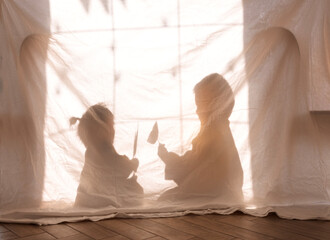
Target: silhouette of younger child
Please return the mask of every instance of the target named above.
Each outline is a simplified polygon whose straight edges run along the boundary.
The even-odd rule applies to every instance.
[[[195,100],[197,108],[196,112],[201,122],[200,132],[192,142],[192,150],[188,151],[182,156],[172,152],[168,152],[163,143],[159,144],[158,155],[165,164],[165,179],[174,181],[178,186],[165,192],[160,198],[162,200],[169,200],[174,201],[180,199],[185,199],[189,198],[190,200],[204,198],[214,199],[219,197],[226,202],[239,202],[242,197],[242,190],[243,174],[237,150],[231,132],[228,119],[232,111],[234,104],[233,92],[225,79],[217,73],[213,73],[202,79],[194,88],[195,96]]]
[[[84,207],[97,208],[110,206],[113,207],[127,207],[137,205],[142,200],[143,188],[138,184],[136,175],[133,173],[137,170],[139,163],[137,158],[129,160],[127,156],[118,154],[113,145],[115,132],[114,127],[114,117],[110,110],[100,103],[92,106],[85,112],[81,118],[71,118],[69,123],[73,124],[79,119],[78,130],[78,135],[86,148],[85,157],[85,161],[83,169],[81,173],[80,182],[76,195],[75,206]]]

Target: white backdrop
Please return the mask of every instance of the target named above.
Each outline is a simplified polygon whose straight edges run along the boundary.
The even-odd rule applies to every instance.
[[[330,125],[328,112],[330,104],[329,84],[330,74],[330,5],[327,0],[311,1],[306,0],[276,1],[254,1],[128,0],[49,0],[36,1],[30,0],[0,0],[0,131],[0,220],[12,222],[34,222],[44,224],[85,219],[99,219],[118,216],[142,217],[183,215],[190,212],[203,213],[215,212],[225,214],[238,210],[258,216],[274,211],[282,217],[304,219],[318,218],[329,219],[330,163],[329,155]],[[164,178],[164,164],[157,155],[158,144],[149,144],[147,139],[156,120],[159,127],[159,142],[166,144],[167,150],[182,154],[191,148],[191,142],[200,129],[196,111],[193,88],[203,77],[214,72],[223,74],[235,94],[235,105],[230,119],[230,126],[243,170],[243,201],[239,203],[224,200],[219,196],[207,202],[194,200],[163,202],[157,200],[162,193],[177,184]],[[140,164],[137,173],[139,184],[144,188],[144,204],[134,208],[117,208],[113,207],[86,209],[73,207],[84,159],[85,148],[77,136],[77,126],[69,126],[69,117],[80,117],[89,106],[103,101],[115,115],[115,149],[132,159],[135,134],[138,130],[137,154]]]

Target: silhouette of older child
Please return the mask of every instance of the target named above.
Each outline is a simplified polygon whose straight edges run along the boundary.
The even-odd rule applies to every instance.
[[[83,169],[81,173],[80,182],[77,192],[75,206],[92,208],[112,206],[113,207],[127,207],[137,205],[142,198],[143,190],[136,180],[137,178],[134,173],[137,169],[139,164],[138,159],[129,160],[127,156],[118,154],[113,145],[115,132],[114,127],[114,117],[110,110],[101,104],[97,104],[92,106],[85,112],[81,118],[71,118],[70,121],[72,125],[79,119],[78,130],[78,135],[86,148],[85,157],[85,161]],[[134,176],[130,178],[131,174]]]
[[[177,187],[171,189],[162,194],[160,200],[167,200],[189,199],[210,198],[212,199],[220,197],[226,202],[239,202],[242,197],[242,181],[243,175],[237,150],[229,126],[229,117],[232,111],[234,104],[233,92],[225,79],[216,72],[205,77],[194,87],[195,97],[195,101],[197,108],[196,112],[200,120],[201,125],[199,134],[192,142],[192,150],[188,151],[182,156],[172,152],[168,152],[163,143],[158,146],[158,155],[165,164],[165,179],[175,181]]]

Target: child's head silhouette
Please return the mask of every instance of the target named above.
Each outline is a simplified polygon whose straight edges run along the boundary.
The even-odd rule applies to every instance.
[[[221,118],[228,119],[232,111],[234,104],[234,98],[232,90],[227,81],[223,77],[221,74],[213,73],[203,78],[199,83],[194,86],[195,98],[197,108],[196,112],[199,117],[202,124],[204,124],[212,118]]]
[[[78,135],[83,143],[87,147],[94,147],[98,146],[103,143],[113,144],[115,131],[114,130],[114,118],[112,112],[106,107],[102,104],[97,104],[88,108],[88,109],[83,115],[80,119],[74,118],[69,119],[73,124],[76,120],[80,120],[78,127]]]

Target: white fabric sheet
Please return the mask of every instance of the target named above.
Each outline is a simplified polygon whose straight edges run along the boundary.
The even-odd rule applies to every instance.
[[[178,0],[41,0],[0,0],[0,221],[46,224],[87,219],[96,220],[118,216],[135,217],[176,216],[191,213],[204,214],[214,212],[226,215],[239,210],[258,217],[275,211],[280,217],[302,219],[330,219],[330,114],[330,2],[326,0],[237,1],[225,0],[218,1]],[[137,158],[139,162],[135,175],[137,183],[143,188],[143,198],[136,204],[113,204],[99,205],[90,197],[91,207],[77,206],[75,201],[85,161],[85,147],[77,135],[77,124],[70,126],[70,117],[80,117],[90,106],[103,102],[113,112],[115,133],[114,146],[118,154]],[[187,151],[194,151],[193,140],[203,135],[195,104],[194,86],[212,72],[223,75],[231,89],[235,103],[228,122],[220,124],[199,140],[212,146],[207,154],[198,155],[192,165],[175,165],[176,171],[184,172],[183,179],[185,186],[193,184],[194,190],[178,186],[178,182],[166,176],[166,165],[157,152],[159,143],[164,144],[167,151],[182,157]],[[153,144],[146,141],[156,121],[158,125],[158,140]],[[98,178],[100,189],[115,179],[107,176]],[[161,198],[178,187],[184,192],[171,194],[170,198]],[[237,151],[237,167],[229,167],[235,157],[232,151]],[[217,97],[219,106],[225,106],[228,101]],[[239,190],[228,182],[241,182]],[[231,190],[237,194],[228,196]],[[130,191],[128,186],[126,192],[128,197]]]

